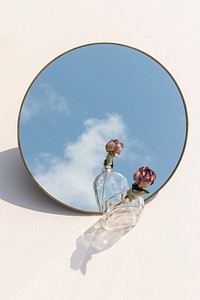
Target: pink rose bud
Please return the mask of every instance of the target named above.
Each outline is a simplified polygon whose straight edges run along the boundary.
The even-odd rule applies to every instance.
[[[113,154],[117,154],[116,153],[120,155],[122,151],[123,147],[123,144],[121,143],[116,139],[117,140],[111,140],[106,144],[105,148],[107,152],[112,152]]]
[[[135,181],[135,182],[138,186],[142,188],[146,188],[148,186],[153,184],[155,179],[156,179],[156,175],[155,172],[150,169],[146,166],[144,166],[140,168],[134,173],[133,177]]]

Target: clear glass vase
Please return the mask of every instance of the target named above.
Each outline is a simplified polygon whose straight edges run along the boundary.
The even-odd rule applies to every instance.
[[[134,196],[134,198],[130,199],[129,199],[128,195],[128,191],[124,193],[118,193],[113,196],[106,201],[105,206],[107,209],[102,218],[102,226],[107,229],[119,229],[123,228],[132,227],[136,225],[141,215],[142,211],[144,207],[144,201],[143,197],[138,195]]]
[[[102,173],[95,178],[93,185],[94,190],[98,208],[99,212],[106,213],[111,206],[113,206],[112,201],[107,202],[107,200],[112,198],[113,196],[114,195],[119,193],[121,194],[125,192],[128,188],[128,182],[126,178],[121,174],[113,171],[111,167],[112,166],[104,166],[102,170]]]

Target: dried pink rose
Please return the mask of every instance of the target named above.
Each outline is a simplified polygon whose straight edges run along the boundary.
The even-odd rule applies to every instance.
[[[146,166],[142,166],[144,167],[140,167],[134,174],[133,177],[135,181],[136,184],[141,188],[145,188],[153,184],[155,179],[156,179],[156,175],[155,172],[150,169]]]
[[[116,153],[120,155],[122,151],[123,147],[123,144],[121,143],[116,139],[115,140],[111,140],[106,144],[105,148],[107,152],[111,153],[116,154]]]

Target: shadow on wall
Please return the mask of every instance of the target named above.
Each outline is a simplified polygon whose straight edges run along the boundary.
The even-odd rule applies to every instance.
[[[85,276],[88,262],[92,259],[92,256],[98,253],[106,250],[111,247],[116,243],[131,230],[136,226],[134,225],[127,227],[118,228],[110,230],[106,229],[103,225],[104,221],[104,215],[98,221],[77,238],[76,243],[76,248],[72,254],[70,261],[70,266],[74,271],[79,270]],[[146,204],[150,202],[155,199],[158,193],[157,193],[148,200]]]
[[[87,215],[69,209],[61,205],[49,197],[37,186],[27,170],[24,165],[18,148],[13,148],[0,153],[0,198],[3,200],[15,205],[28,209],[42,212],[47,213],[65,215],[76,216]]]
[[[80,236],[76,239],[76,248],[72,254],[70,261],[70,267],[75,271],[79,269],[84,276],[86,273],[87,263],[92,259],[92,255],[94,255],[98,253],[106,250],[111,247],[130,231],[134,226],[119,229],[107,230],[102,225],[103,216],[93,225]]]

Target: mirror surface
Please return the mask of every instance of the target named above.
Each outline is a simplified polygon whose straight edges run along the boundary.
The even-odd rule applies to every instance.
[[[18,125],[18,137],[21,154],[28,169],[39,186],[54,199],[73,208],[90,212],[97,212],[98,210],[93,189],[93,182],[95,178],[101,171],[106,154],[105,145],[110,139],[117,139],[124,143],[123,153],[115,159],[114,171],[122,173],[128,179],[130,187],[133,182],[132,175],[139,167],[146,165],[157,173],[157,178],[154,184],[148,188],[152,195],[164,185],[176,168],[185,146],[187,131],[187,116],[183,99],[180,90],[172,77],[161,64],[148,55],[136,49],[123,45],[108,43],[99,43],[79,47],[63,54],[47,65],[38,75],[32,83],[27,92],[21,107]]]

